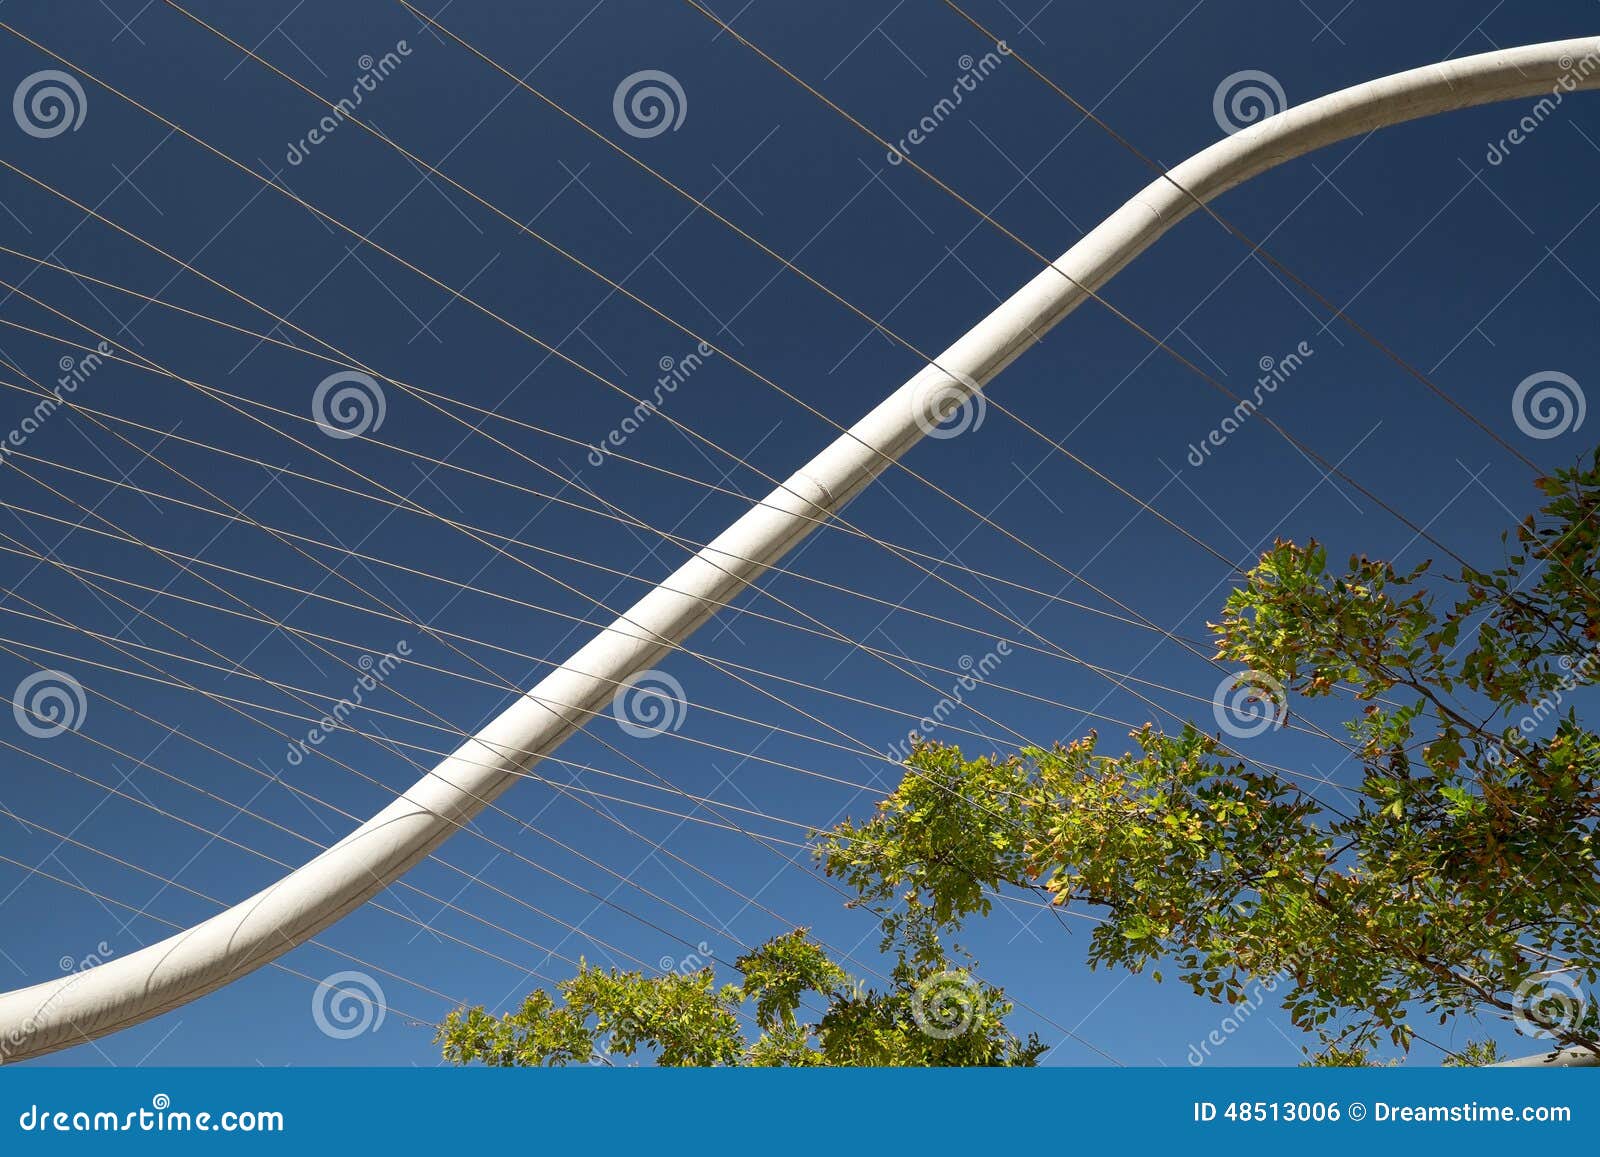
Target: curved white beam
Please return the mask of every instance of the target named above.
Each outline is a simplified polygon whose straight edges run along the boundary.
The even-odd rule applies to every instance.
[[[921,438],[940,402],[976,391],[1157,239],[1205,201],[1278,164],[1344,138],[1446,110],[1600,85],[1600,39],[1544,43],[1455,60],[1371,81],[1285,111],[1218,142],[1152,183],[999,307],[745,515],[394,802],[335,845],[264,891],[182,933],[94,968],[0,996],[0,1061],[38,1056],[142,1022],[214,990],[280,956],[363,903],[419,861],[610,701],[620,681],[651,667],[815,528],[817,515],[836,512]]]
[[[1563,1067],[1600,1067],[1600,1059],[1591,1049],[1574,1047],[1503,1061],[1487,1067],[1526,1068]]]

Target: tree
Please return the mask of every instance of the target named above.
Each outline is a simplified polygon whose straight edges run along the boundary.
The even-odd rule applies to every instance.
[[[1494,1065],[1506,1059],[1493,1040],[1468,1042],[1457,1054],[1445,1059],[1443,1063],[1446,1067],[1481,1067]]]
[[[801,932],[777,939],[736,963],[746,981],[714,991],[710,980],[582,971],[563,987],[564,1008],[540,992],[509,1019],[455,1013],[440,1031],[449,1059],[525,1063],[572,1059],[620,1025],[619,1052],[649,1043],[667,1063],[1032,1063],[1040,1049],[1005,1029],[1005,993],[950,963],[952,938],[1008,888],[1100,912],[1087,960],[1136,972],[1169,963],[1198,995],[1239,1004],[1252,977],[1278,977],[1291,1021],[1322,1044],[1314,1063],[1359,1064],[1382,1042],[1409,1049],[1415,1016],[1500,1015],[1555,1043],[1600,1052],[1600,1009],[1582,995],[1600,979],[1596,822],[1600,815],[1600,738],[1581,724],[1569,698],[1600,679],[1600,450],[1589,464],[1538,481],[1545,505],[1507,535],[1504,565],[1429,584],[1427,564],[1407,572],[1360,556],[1334,571],[1321,544],[1276,542],[1228,600],[1214,629],[1219,659],[1242,666],[1260,694],[1350,698],[1349,747],[1362,772],[1353,805],[1331,808],[1291,776],[1255,766],[1192,723],[1172,733],[1146,724],[1125,753],[1103,753],[1097,735],[1007,758],[970,758],[941,743],[916,742],[900,784],[863,823],[845,822],[818,838],[817,861],[878,916],[895,968],[884,992],[863,990]],[[928,1037],[911,1006],[919,985],[948,974],[982,997],[972,1036]],[[740,1037],[735,1013],[754,1001],[757,1040]],[[806,992],[825,1006],[815,1022],[798,1016]],[[1494,1051],[1474,1044],[1469,1063],[1483,1063]]]
[[[564,1065],[632,1057],[645,1050],[662,1066],[1032,1066],[1045,1048],[1036,1038],[1021,1040],[1004,1027],[1011,1007],[1001,991],[980,981],[968,968],[949,967],[943,958],[921,967],[902,955],[887,989],[878,992],[853,979],[801,928],[774,938],[733,962],[744,983],[717,985],[711,967],[656,976],[580,965],[577,975],[559,985],[561,1005],[545,990],[535,990],[516,1011],[494,1018],[480,1007],[452,1012],[436,1033],[447,1061],[505,1066]],[[819,1008],[813,1020],[802,1009],[808,995]],[[755,1031],[740,1025],[742,1014]]]

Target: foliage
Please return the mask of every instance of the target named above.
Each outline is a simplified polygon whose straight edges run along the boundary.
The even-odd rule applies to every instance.
[[[711,970],[658,977],[584,967],[553,996],[535,991],[518,1011],[497,1019],[476,1008],[452,1014],[438,1032],[450,1061],[557,1065],[649,1048],[661,1064],[1034,1064],[1044,1047],[1009,1032],[1005,992],[978,979],[954,937],[1006,890],[1022,890],[1054,906],[1087,905],[1103,916],[1089,939],[1088,962],[1138,972],[1169,962],[1192,991],[1227,1005],[1245,1002],[1252,977],[1279,976],[1290,1020],[1321,1043],[1310,1064],[1364,1065],[1381,1041],[1408,1050],[1415,1016],[1502,1015],[1558,1043],[1600,1052],[1600,1005],[1580,999],[1600,978],[1596,822],[1600,815],[1600,738],[1581,724],[1568,698],[1600,679],[1600,519],[1600,451],[1591,464],[1539,481],[1546,505],[1508,535],[1504,565],[1429,585],[1426,565],[1407,572],[1358,556],[1336,571],[1319,543],[1276,542],[1228,600],[1215,631],[1219,659],[1247,668],[1257,685],[1353,702],[1348,749],[1362,771],[1353,799],[1331,808],[1288,775],[1253,765],[1193,724],[1172,734],[1146,724],[1127,753],[1102,753],[1097,735],[1007,758],[966,758],[955,748],[924,741],[913,744],[902,781],[865,822],[846,821],[818,839],[817,861],[878,918],[892,969],[881,991],[849,977],[803,930],[777,937],[734,963],[744,982],[716,987]],[[1499,1055],[1491,1044],[1468,1045],[1458,1063],[1490,1063]]]
[[[1397,1059],[1382,1061],[1374,1058],[1368,1047],[1331,1045],[1321,1051],[1307,1056],[1307,1060],[1301,1062],[1301,1067],[1377,1068],[1394,1067],[1402,1063]]]
[[[1334,573],[1322,545],[1277,542],[1229,599],[1215,630],[1220,658],[1250,670],[1254,680],[1312,697],[1351,696],[1359,710],[1349,725],[1351,754],[1363,771],[1353,807],[1330,809],[1289,776],[1253,767],[1193,725],[1173,735],[1146,725],[1129,754],[1102,754],[1097,736],[1006,760],[965,760],[954,749],[926,743],[913,749],[906,777],[868,823],[841,825],[818,849],[824,868],[872,898],[909,897],[885,918],[885,933],[919,943],[953,932],[1001,886],[1039,890],[1057,904],[1088,904],[1106,916],[1090,937],[1089,962],[1139,971],[1170,959],[1193,991],[1228,1005],[1244,1001],[1251,977],[1284,976],[1289,1017],[1345,1064],[1385,1040],[1404,1050],[1413,1042],[1412,1016],[1502,1015],[1562,1044],[1600,1051],[1600,1008],[1581,995],[1600,978],[1596,821],[1600,813],[1600,739],[1581,725],[1568,698],[1600,677],[1600,591],[1594,580],[1600,534],[1600,454],[1593,464],[1539,482],[1547,503],[1509,536],[1505,565],[1489,573],[1468,568],[1439,595],[1424,585],[1425,566],[1403,574],[1387,563],[1358,558]]]
[[[592,967],[581,963],[577,975],[559,985],[562,1004],[544,990],[535,990],[516,1011],[495,1018],[479,1007],[451,1012],[436,1033],[447,1061],[505,1066],[564,1065],[650,1053],[658,1064],[672,1066],[1033,1065],[1044,1049],[1035,1038],[1022,1041],[1007,1030],[1003,1019],[1012,1010],[1003,993],[939,957],[920,969],[903,959],[892,986],[880,992],[855,981],[802,928],[774,938],[734,962],[744,983],[716,986],[711,968],[653,976]],[[808,995],[819,1008],[814,1020],[805,1006]],[[741,1017],[751,1022],[754,1032],[747,1035]]]
[[[1496,1064],[1506,1059],[1493,1039],[1483,1041],[1470,1041],[1457,1052],[1443,1062],[1446,1067],[1482,1067]]]
[[[1340,1067],[1373,1068],[1395,1067],[1404,1062],[1399,1058],[1377,1059],[1369,1048],[1358,1046],[1343,1046],[1335,1044],[1315,1053],[1310,1053],[1300,1067]],[[1441,1061],[1444,1067],[1480,1067],[1492,1065],[1506,1059],[1493,1040],[1469,1041]]]

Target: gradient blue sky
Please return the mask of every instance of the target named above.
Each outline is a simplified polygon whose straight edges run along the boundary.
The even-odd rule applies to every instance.
[[[653,527],[704,542],[746,503],[615,460],[594,467],[583,448],[619,426],[631,404],[511,330],[176,134],[88,78],[98,77],[636,395],[695,343],[348,124],[291,166],[285,155],[322,117],[320,105],[163,4],[9,2],[0,19],[74,63],[87,98],[81,127],[46,140],[0,125],[0,157],[383,372],[575,439],[489,427],[545,471],[390,388],[382,440],[512,483],[501,485],[267,413],[278,435],[171,381],[119,365],[97,370],[75,400],[145,424],[121,441],[77,415],[57,414],[1,477],[0,690],[47,665],[90,688],[79,731],[39,740],[5,722],[0,795],[3,808],[223,901],[243,897],[281,874],[272,863],[62,773],[50,760],[287,863],[330,841],[417,777],[414,763],[350,733],[321,749],[379,783],[323,759],[285,759],[305,709],[252,674],[339,697],[354,681],[348,668],[275,630],[183,600],[239,604],[106,528],[270,581],[206,572],[266,615],[338,639],[345,660],[411,647],[392,689],[471,729],[585,637],[578,619],[606,619],[683,557],[662,537],[550,502],[596,494]],[[689,811],[682,797],[551,762],[541,773],[622,799],[583,798],[639,835],[537,782],[518,786],[474,826],[560,878],[463,834],[439,854],[490,888],[428,863],[407,880],[516,934],[510,937],[402,887],[380,898],[426,928],[367,907],[322,937],[367,965],[306,945],[283,963],[316,979],[359,966],[377,977],[392,1010],[377,1030],[338,1040],[318,1030],[307,980],[269,968],[146,1025],[49,1059],[55,1064],[433,1064],[428,1028],[457,998],[498,1008],[568,966],[525,943],[607,964],[721,959],[797,923],[870,960],[874,923],[813,876],[747,836],[622,803]],[[1600,104],[1572,98],[1497,165],[1486,158],[1526,109],[1499,105],[1386,130],[1288,165],[1222,198],[1218,209],[1539,463],[1572,461],[1591,429],[1539,441],[1514,425],[1510,397],[1529,374],[1558,370],[1589,386],[1599,360]],[[640,0],[444,5],[442,22],[908,339],[937,351],[1036,271],[1037,261],[682,4]],[[918,359],[393,3],[192,3],[195,12],[332,100],[403,40],[409,53],[361,107],[392,138],[844,424],[918,369]],[[1115,280],[1106,297],[1233,389],[1248,390],[1263,359],[1313,351],[1267,404],[1274,419],[1442,541],[1480,563],[1498,558],[1500,532],[1534,503],[1525,467],[1206,218],[1193,218]],[[1291,102],[1445,57],[1600,31],[1594,0],[1519,3],[1149,2],[1129,6],[971,0],[969,10],[1146,152],[1171,165],[1218,138],[1214,92],[1240,70],[1270,73]],[[1197,468],[1185,460],[1232,403],[1093,303],[1004,373],[995,397],[1235,561],[1282,535],[1417,563],[1436,551],[1255,420]],[[688,792],[808,824],[865,813],[894,770],[878,758],[940,694],[852,646],[730,613],[695,636],[695,650],[783,677],[747,687],[686,654],[664,664],[691,699],[681,733],[641,741],[603,718],[559,752],[573,763],[644,778],[618,751]],[[865,531],[1064,598],[1111,610],[1073,571],[1165,629],[1198,638],[1228,590],[1230,570],[994,410],[975,431],[917,447],[907,463],[1058,563],[1041,561],[904,473],[891,473],[846,512]],[[1210,723],[1216,670],[1150,630],[951,571],[960,594],[860,539],[828,530],[789,561],[801,573],[890,601],[888,607],[782,575],[762,587],[851,639],[954,672],[982,658],[1021,621],[1073,655],[1196,696],[1144,689],[1164,711]],[[1139,162],[1013,61],[999,65],[913,155],[1038,250],[1058,254],[1149,179]],[[1017,1022],[1055,1044],[1047,1063],[1179,1065],[1226,1013],[1179,988],[1084,967],[1089,923],[1004,904],[967,938],[988,973],[1029,1005]],[[886,138],[903,137],[989,47],[941,2],[755,1],[722,14]],[[31,984],[102,951],[124,955],[216,910],[204,900],[0,815],[0,853],[133,908],[0,864],[0,985]],[[184,376],[304,416],[328,365],[1,253],[0,278]],[[664,412],[751,463],[743,468],[654,417],[624,447],[655,465],[754,496],[828,441],[830,426],[715,356],[667,400]],[[258,331],[271,321],[11,171],[0,172],[0,233],[9,247]],[[1110,745],[1153,709],[1086,668],[1017,647],[953,722],[971,748],[1072,738],[1095,725]],[[438,513],[621,573],[519,550],[545,577],[434,522],[183,444],[212,442],[268,464],[358,486],[340,463]],[[671,73],[687,101],[678,129],[636,140],[612,118],[617,84],[642,69]],[[95,474],[210,505],[168,465],[265,523],[333,545],[306,548],[339,576],[254,530],[105,484]],[[42,621],[30,601],[129,647],[185,680],[253,704],[262,727],[189,692],[94,665],[150,671],[110,646]],[[1216,1064],[1294,1064],[1301,1040],[1264,1008],[1214,1051]],[[1251,740],[1249,754],[1349,782],[1334,746],[1288,730]],[[36,379],[55,379],[65,346],[6,327],[0,353]],[[497,645],[463,644],[485,673],[418,628],[316,597],[401,607],[402,617]],[[84,330],[3,289],[3,318],[81,341]],[[4,89],[56,62],[0,31]],[[442,731],[382,716],[365,720],[399,743],[448,747]],[[19,552],[27,548],[91,571],[143,614]],[[1508,1030],[1462,1023],[1434,1030],[1443,1044]],[[723,812],[758,832],[795,839],[795,827]],[[795,612],[755,592],[739,606],[790,620]],[[32,404],[5,390],[0,425],[18,423]],[[1308,717],[1336,727],[1338,705],[1317,704]],[[479,683],[437,675],[426,664],[471,670]]]

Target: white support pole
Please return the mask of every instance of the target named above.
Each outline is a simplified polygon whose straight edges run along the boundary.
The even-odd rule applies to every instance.
[[[816,517],[833,514],[921,438],[941,404],[976,391],[1174,225],[1208,199],[1276,165],[1336,141],[1397,123],[1471,105],[1600,87],[1600,37],[1509,49],[1437,64],[1355,86],[1272,116],[1206,149],[1152,183],[994,311],[779,487],[400,797],[331,848],[263,891],[182,933],[81,972],[0,995],[0,1061],[32,1058],[125,1028],[196,999],[272,961],[353,910],[412,867],[610,701],[620,682],[652,666],[814,529]]]
[[[1592,1051],[1586,1048],[1566,1048],[1535,1055],[1522,1057],[1500,1062],[1488,1067],[1522,1068],[1569,1067],[1600,1067],[1600,1058]]]

